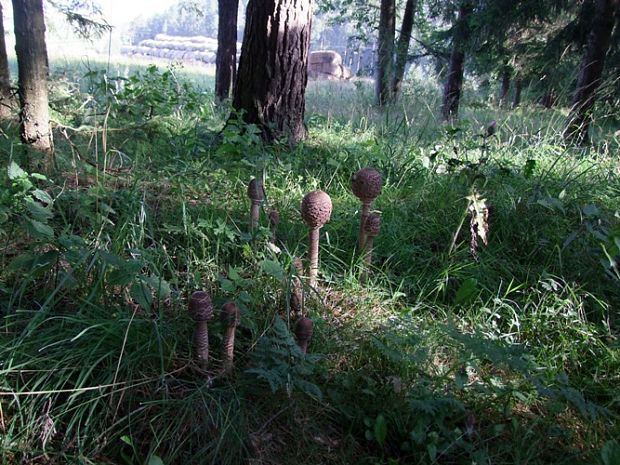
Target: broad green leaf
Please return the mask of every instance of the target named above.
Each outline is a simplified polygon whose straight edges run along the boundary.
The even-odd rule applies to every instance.
[[[53,200],[50,195],[46,192],[40,189],[36,189],[31,192],[31,193],[35,198],[47,205],[53,204]]]
[[[274,277],[278,279],[283,279],[284,275],[284,271],[282,267],[278,262],[271,260],[264,260],[260,262],[261,269],[267,274]]]
[[[165,465],[162,459],[158,456],[153,454],[154,455],[151,455],[148,461],[148,465]]]
[[[30,234],[36,237],[44,239],[53,239],[54,235],[53,229],[49,226],[39,221],[33,219],[29,219],[27,223],[28,230]]]
[[[474,278],[468,278],[462,283],[457,291],[455,298],[455,304],[462,304],[470,302],[475,297],[478,292],[477,280]]]
[[[385,418],[382,414],[379,414],[376,419],[374,425],[374,436],[377,442],[382,446],[384,445],[387,434],[387,424]]]
[[[9,166],[8,165],[7,174],[9,179],[11,180],[15,180],[15,179],[27,177],[27,173],[20,167],[14,162],[11,162]]]

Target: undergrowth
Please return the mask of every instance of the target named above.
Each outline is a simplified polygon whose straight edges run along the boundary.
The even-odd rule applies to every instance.
[[[0,310],[0,447],[3,463],[139,463],[156,464],[227,463],[506,463],[618,463],[618,385],[620,374],[618,326],[620,228],[617,198],[620,193],[617,128],[598,125],[592,147],[578,150],[561,145],[562,112],[528,106],[513,112],[471,102],[457,128],[440,125],[436,119],[436,90],[431,86],[409,87],[400,103],[377,114],[367,83],[312,83],[308,93],[308,138],[293,150],[285,143],[262,146],[257,128],[236,123],[223,127],[229,109],[214,104],[212,94],[179,76],[177,68],[148,67],[133,75],[119,76],[92,69],[77,79],[70,73],[54,81],[52,100],[56,143],[56,173],[48,178],[38,173],[37,154],[20,145],[15,122],[3,126],[0,210]],[[291,332],[295,321],[288,302],[297,276],[292,258],[305,255],[307,231],[297,211],[303,194],[319,188],[329,193],[335,206],[331,222],[322,229],[320,286],[317,293],[305,286],[304,311],[315,323],[309,354],[302,354]],[[223,329],[216,318],[210,323],[212,363],[207,369],[195,360],[192,344],[193,323],[187,312],[188,295],[201,288],[212,294],[216,309],[232,299],[241,309],[232,377],[218,374]],[[362,166],[373,166],[384,175],[384,189],[374,206],[383,218],[369,275],[355,248],[360,205],[349,189],[351,176]],[[267,191],[259,228],[250,230],[246,189],[251,176],[263,179]],[[274,207],[280,212],[280,227],[273,243],[266,214]]]

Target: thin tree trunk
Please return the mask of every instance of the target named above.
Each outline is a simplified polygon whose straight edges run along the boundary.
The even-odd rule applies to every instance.
[[[465,55],[464,51],[466,43],[469,37],[469,17],[473,10],[473,6],[469,0],[463,0],[460,5],[457,21],[454,27],[452,43],[452,50],[449,63],[448,75],[444,89],[444,95],[442,109],[442,116],[445,121],[452,121],[457,117],[463,81]]]
[[[395,0],[381,0],[379,30],[377,56],[376,89],[376,101],[379,106],[383,106],[391,100],[391,88],[394,69],[393,57],[394,53],[395,25]]]
[[[501,85],[500,98],[499,100],[500,106],[505,106],[507,99],[510,87],[511,75],[511,69],[507,66],[503,68],[501,78]]]
[[[46,154],[45,167],[48,171],[52,169],[53,140],[50,125],[48,105],[48,63],[45,36],[45,25],[42,0],[13,0],[14,23],[19,80],[19,97],[21,110],[20,119],[20,127],[21,137],[23,141]]]
[[[10,80],[10,73],[6,47],[4,26],[3,23],[2,6],[0,3],[0,119],[6,119],[11,117],[14,106],[14,100]]]
[[[521,103],[522,85],[522,79],[518,77],[515,81],[515,92],[513,98],[512,107],[513,109],[517,108],[520,104]]]
[[[614,16],[618,13],[619,4],[618,0],[596,0],[595,10],[590,32],[588,36],[587,47],[582,61],[575,94],[563,136],[567,142],[583,145],[589,141],[588,133],[592,118],[592,112],[596,97],[596,92],[599,87],[614,24]]]
[[[237,30],[238,0],[218,0],[218,45],[216,59],[215,92],[217,97],[221,100],[227,99],[231,94],[232,87],[236,77],[236,52]]]
[[[392,93],[394,98],[399,94],[404,76],[406,66],[409,47],[413,26],[416,4],[416,0],[407,0],[403,17],[401,29],[396,48],[396,56],[395,67],[392,85]]]
[[[246,24],[240,61],[234,93],[233,106],[237,111],[243,111],[244,122],[256,124],[260,127],[265,140],[270,141],[282,135],[287,135],[292,146],[305,136],[304,118],[305,106],[305,91],[307,83],[307,73],[313,0],[250,0],[247,7]]]

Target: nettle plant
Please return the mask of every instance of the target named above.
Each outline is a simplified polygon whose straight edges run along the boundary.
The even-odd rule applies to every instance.
[[[6,178],[1,180],[2,185],[6,186],[0,193],[0,237],[5,236],[9,238],[15,232],[15,228],[24,228],[32,238],[46,241],[54,239],[54,231],[49,223],[53,216],[52,208],[54,201],[48,193],[37,187],[37,182],[49,182],[44,175],[36,173],[28,173],[19,166],[13,160],[6,169]]]

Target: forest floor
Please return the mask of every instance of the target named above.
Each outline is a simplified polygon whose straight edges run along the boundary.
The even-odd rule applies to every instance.
[[[620,253],[620,115],[617,108],[600,108],[595,121],[592,146],[580,149],[563,146],[560,135],[567,111],[526,104],[515,110],[502,109],[470,88],[456,128],[437,122],[437,88],[424,82],[409,85],[400,101],[379,114],[372,106],[372,86],[365,82],[310,82],[307,98],[307,139],[293,150],[283,143],[262,146],[255,127],[224,123],[230,110],[213,102],[211,79],[174,69],[112,67],[109,72],[68,62],[53,69],[52,96],[57,171],[51,176],[40,175],[39,156],[20,145],[16,123],[3,124],[0,210],[0,455],[6,464],[394,464],[620,464],[620,394],[620,273],[617,266]],[[319,286],[315,291],[304,284],[304,313],[315,322],[308,355],[303,355],[294,341],[290,297],[297,276],[292,258],[306,256],[308,231],[298,214],[302,196],[318,188],[328,192],[334,204],[331,220],[321,231]],[[349,187],[352,174],[368,165],[382,173],[385,187],[373,206],[383,219],[369,268],[356,248],[361,205]],[[187,311],[189,295],[199,289],[211,293],[216,311],[209,325],[212,360],[208,367],[196,362],[192,340],[194,324]],[[223,330],[218,311],[226,301],[235,301],[241,310],[232,376],[220,375]],[[266,193],[258,229],[250,230],[247,185],[253,176],[263,180]],[[267,215],[275,207],[280,213],[280,225],[273,245]],[[491,121],[497,121],[494,135],[487,133]]]

